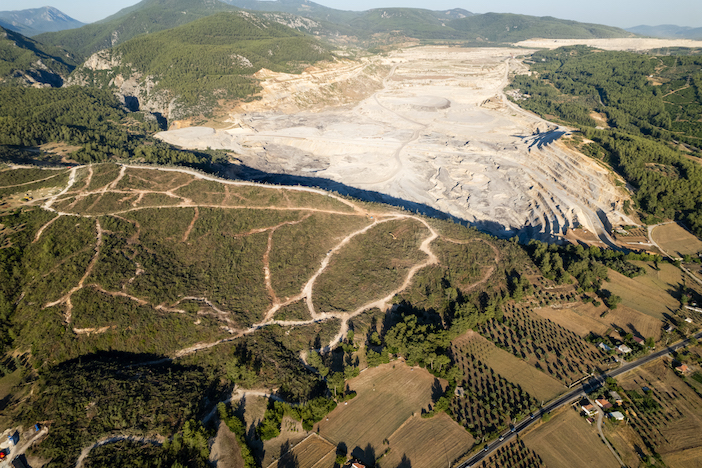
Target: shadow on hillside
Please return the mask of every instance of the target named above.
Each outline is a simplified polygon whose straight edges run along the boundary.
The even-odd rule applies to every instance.
[[[375,191],[357,188],[329,179],[320,177],[273,173],[267,172],[241,164],[220,164],[213,168],[218,176],[232,180],[241,180],[287,186],[302,186],[321,189],[334,192],[340,195],[352,197],[364,201],[382,203],[415,213],[438,219],[447,220],[482,231],[503,239],[507,239],[517,236],[521,242],[525,243],[534,238],[550,243],[558,242],[559,238],[540,231],[550,229],[550,226],[528,226],[518,230],[505,230],[504,226],[497,222],[488,220],[481,220],[469,221],[434,208],[426,204],[411,201]]]

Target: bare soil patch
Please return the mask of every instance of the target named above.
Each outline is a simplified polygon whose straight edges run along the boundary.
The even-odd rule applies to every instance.
[[[290,450],[279,458],[268,465],[268,468],[283,468],[287,467],[308,468],[331,468],[335,465],[336,459],[336,447],[316,434],[312,433],[303,441],[295,446]]]
[[[431,418],[422,418],[418,415],[411,418],[389,438],[389,443],[387,447],[390,451],[380,460],[380,465],[392,467],[403,465],[403,460],[411,464],[412,468],[443,468],[447,466],[452,466],[455,461],[469,450],[475,442],[473,438],[468,432],[445,413],[442,412]]]
[[[598,317],[602,313],[590,303],[585,304],[577,304],[572,307],[549,307],[535,308],[534,311],[542,317],[560,325],[581,336],[587,336],[591,331],[602,336],[609,327],[593,317]]]
[[[677,257],[681,257],[686,254],[692,255],[702,251],[702,241],[676,223],[671,223],[655,227],[652,231],[651,235],[654,241],[671,256]]]
[[[340,405],[328,415],[328,421],[324,420],[317,424],[319,434],[334,444],[344,443],[348,449],[348,453],[368,463],[374,463],[375,459],[385,451],[384,440],[389,439],[398,428],[414,414],[419,414],[431,404],[445,388],[446,383],[440,381],[423,369],[409,367],[402,362],[394,362],[365,370],[360,376],[348,381],[349,388],[357,392],[357,396],[345,404]]]
[[[523,437],[526,446],[537,453],[543,460],[546,466],[553,467],[586,468],[596,467],[609,468],[619,468],[619,464],[613,455],[602,442],[594,425],[590,425],[575,411],[568,408],[556,413],[548,423],[541,424]]]
[[[210,457],[210,461],[216,464],[217,468],[245,468],[245,464],[241,454],[241,451],[235,434],[222,422],[220,422],[216,437],[211,449]]]

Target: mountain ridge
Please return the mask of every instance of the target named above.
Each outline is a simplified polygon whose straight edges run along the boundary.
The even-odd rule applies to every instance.
[[[0,11],[0,26],[20,33],[25,36],[31,37],[46,32],[54,32],[71,29],[79,28],[85,24],[67,15],[54,7],[48,6],[39,8],[10,11]]]

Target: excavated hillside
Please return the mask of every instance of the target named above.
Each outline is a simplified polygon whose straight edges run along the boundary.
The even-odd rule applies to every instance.
[[[558,141],[570,131],[536,117],[508,101],[502,92],[510,73],[529,72],[515,56],[528,51],[505,48],[466,49],[441,47],[423,47],[394,52],[355,66],[342,62],[324,70],[314,69],[300,75],[285,75],[262,70],[257,75],[263,87],[260,100],[245,104],[231,113],[231,127],[223,130],[201,127],[180,128],[156,135],[163,140],[186,148],[232,149],[242,168],[237,174],[244,177],[261,177],[261,170],[269,181],[283,180],[270,174],[301,177],[308,183],[330,188],[351,187],[353,195],[377,201],[402,200],[410,207],[426,211],[437,210],[503,237],[517,235],[547,239],[565,234],[569,228],[582,227],[609,243],[608,225],[631,224],[621,209],[627,194],[615,184],[613,175],[605,168]]]

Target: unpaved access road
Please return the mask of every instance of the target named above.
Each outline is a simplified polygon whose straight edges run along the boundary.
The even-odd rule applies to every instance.
[[[221,130],[197,126],[159,133],[156,137],[186,148],[231,149],[240,163],[231,173],[235,176],[254,179],[265,177],[270,182],[281,181],[283,176],[299,176],[302,183],[330,188],[346,187],[353,196],[376,201],[393,201],[420,210],[437,210],[505,238],[516,234],[547,239],[565,233],[568,228],[582,226],[608,243],[605,224],[636,224],[620,210],[628,195],[616,186],[610,173],[591,159],[566,147],[558,140],[570,131],[546,121],[507,101],[503,91],[511,74],[528,72],[517,56],[530,52],[524,49],[420,47],[394,52],[372,59],[387,72],[376,92],[352,106],[331,104],[320,110],[319,101],[310,98],[324,83],[300,83],[304,78],[268,72],[265,76],[263,104],[249,103],[230,116],[231,128]],[[280,90],[285,80],[293,81],[285,96],[265,90]],[[273,110],[274,95],[285,101],[284,112]],[[302,104],[291,110],[291,96],[300,103],[315,101],[313,111]]]

